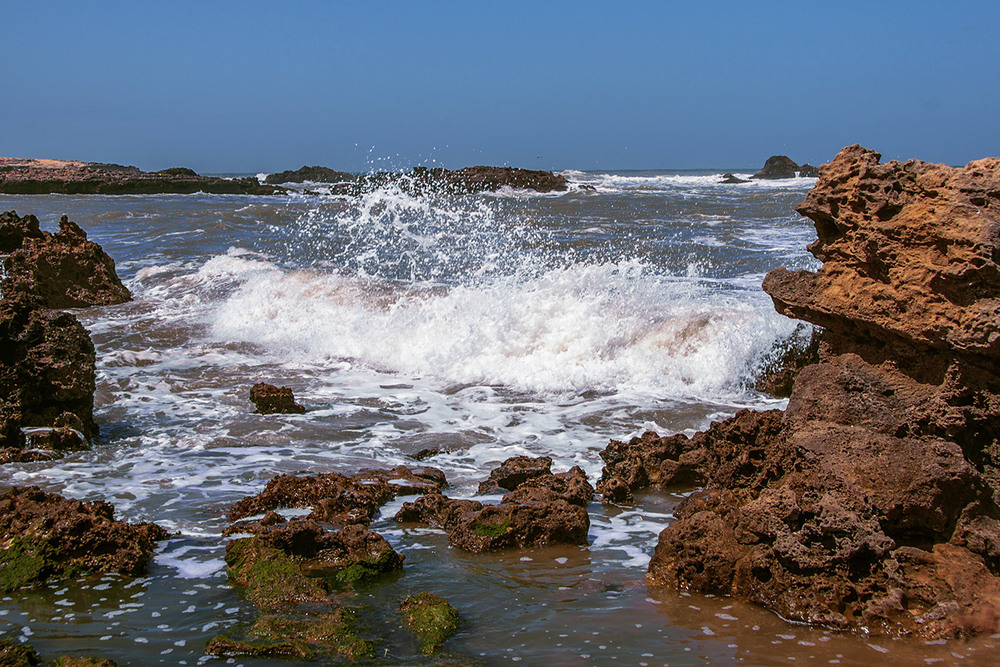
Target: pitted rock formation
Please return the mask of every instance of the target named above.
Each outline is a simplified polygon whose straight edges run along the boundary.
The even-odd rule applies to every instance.
[[[791,620],[882,634],[912,634],[930,638],[1000,631],[1000,512],[997,508],[1000,406],[1000,381],[996,364],[1000,339],[1000,159],[979,160],[962,169],[916,162],[879,164],[879,154],[854,145],[821,168],[819,182],[798,210],[815,221],[819,239],[809,249],[825,263],[818,272],[773,270],[763,282],[778,311],[820,325],[819,361],[798,373],[786,412],[742,413],[675,447],[668,460],[699,449],[706,488],[678,507],[675,521],[662,532],[647,578],[652,584],[734,595],[760,604]],[[611,477],[640,479],[664,464],[616,448]]]
[[[18,217],[14,210],[0,215],[0,251],[11,253],[3,260],[6,276],[0,285],[0,292],[7,295],[19,292],[37,295],[45,308],[70,308],[118,304],[131,300],[131,294],[122,284],[116,273],[114,261],[104,252],[100,245],[88,240],[86,233],[66,216],[61,216],[59,233],[39,232],[37,219],[33,216]]]
[[[424,523],[444,529],[452,544],[468,551],[477,552],[562,544],[586,544],[590,523],[586,508],[595,493],[582,469],[577,466],[564,473],[551,474],[551,459],[547,457],[534,458],[519,456],[507,460],[479,485],[480,493],[507,491],[499,504],[484,504],[478,501],[451,499],[436,491],[404,504],[395,517],[395,521]]]

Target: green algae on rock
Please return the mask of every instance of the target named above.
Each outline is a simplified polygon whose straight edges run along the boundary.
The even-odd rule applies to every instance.
[[[227,545],[226,559],[229,578],[235,583],[243,587],[244,596],[259,609],[274,609],[290,607],[302,603],[329,603],[329,593],[325,581],[304,574],[299,564],[279,549],[265,546],[256,537],[234,540]]]
[[[169,537],[166,531],[153,523],[131,524],[113,519],[114,507],[103,501],[88,503],[67,499],[57,494],[44,492],[36,487],[14,487],[0,494],[0,590],[7,591],[39,584],[53,577],[65,577],[94,572],[116,572],[131,576],[144,571],[152,557],[155,542]]]
[[[4,667],[30,667],[40,664],[41,661],[36,651],[30,645],[17,643],[12,640],[4,638],[0,638],[0,664]]]
[[[432,593],[422,592],[408,597],[402,602],[399,609],[406,625],[421,641],[421,652],[428,655],[433,653],[449,638],[456,632],[460,620],[458,612],[444,599]]]
[[[87,657],[63,656],[56,659],[54,662],[54,667],[117,667],[117,663],[110,659]]]

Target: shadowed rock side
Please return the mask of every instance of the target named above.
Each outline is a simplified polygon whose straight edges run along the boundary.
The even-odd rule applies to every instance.
[[[9,194],[150,194],[169,193],[182,194],[202,192],[216,194],[240,194],[267,195],[284,193],[283,189],[261,184],[253,177],[229,179],[199,175],[191,169],[177,167],[155,172],[144,172],[136,167],[111,164],[61,160],[39,159],[0,158],[0,193]]]
[[[87,331],[72,314],[53,310],[57,308],[118,304],[132,298],[117,276],[113,260],[75,224],[63,215],[58,234],[40,231],[36,216],[19,216],[12,211],[0,214],[0,252],[9,254],[3,260],[5,275],[0,287],[0,463],[56,459],[62,451],[85,448],[87,440],[97,435],[98,429],[93,417],[93,396],[95,389],[95,350]]]
[[[786,156],[780,155],[776,155],[768,158],[761,170],[750,177],[753,179],[783,179],[796,177],[799,167],[796,163]]]
[[[130,524],[113,519],[114,507],[104,502],[85,503],[42,491],[36,487],[14,487],[0,494],[0,592],[6,592],[43,583],[49,579],[110,572],[133,575],[143,572],[151,560],[155,542],[169,537],[165,530],[152,523]]]
[[[586,544],[590,522],[586,507],[595,493],[581,468],[575,467],[565,473],[553,474],[550,469],[551,458],[514,457],[507,460],[480,485],[480,494],[508,491],[499,504],[484,504],[478,501],[450,499],[438,491],[427,494],[412,502],[404,503],[394,519],[402,523],[417,522],[441,528],[447,533],[450,543],[467,551],[478,552],[514,548],[525,548],[555,544]]]
[[[878,634],[911,634],[930,638],[1000,631],[1000,528],[997,424],[1000,417],[1000,377],[995,373],[1000,334],[1000,273],[1000,159],[980,160],[960,169],[914,161],[881,165],[877,153],[852,145],[821,169],[819,182],[798,210],[815,221],[819,238],[809,249],[825,263],[817,273],[776,269],[763,283],[779,311],[825,327],[819,338],[818,363],[805,367],[796,378],[786,412],[743,412],[691,438],[646,436],[628,445],[613,443],[606,452],[605,485],[613,491],[668,480],[680,469],[704,480],[705,488],[678,507],[675,521],[662,532],[648,572],[649,583],[735,596],[761,604],[788,619]]]

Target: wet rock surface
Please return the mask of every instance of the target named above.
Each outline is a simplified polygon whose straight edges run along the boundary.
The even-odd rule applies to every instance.
[[[274,386],[267,383],[260,382],[251,387],[248,400],[255,405],[255,413],[262,414],[305,414],[305,408],[295,402],[294,396],[291,388]]]
[[[5,251],[10,254],[4,259],[5,278],[0,285],[0,291],[6,295],[17,293],[32,294],[39,298],[42,306],[48,308],[70,308],[118,304],[131,300],[131,294],[122,284],[117,275],[114,262],[98,244],[88,240],[85,232],[65,215],[60,220],[60,231],[54,234],[38,231],[38,221],[32,216],[18,217],[14,210],[0,215],[0,237]]]
[[[309,519],[341,525],[370,524],[382,504],[399,495],[416,495],[445,487],[447,483],[443,473],[435,468],[398,466],[392,469],[364,470],[350,476],[337,473],[324,473],[308,476],[280,475],[272,479],[261,493],[235,503],[229,513],[229,520],[234,521],[280,508],[312,508]],[[238,531],[247,529],[241,524],[234,524],[230,530]],[[267,521],[269,514],[261,521]]]
[[[399,610],[405,624],[419,639],[421,653],[432,654],[450,637],[456,632],[459,622],[459,614],[447,601],[432,593],[424,592],[409,596],[400,604]]]
[[[144,571],[151,560],[156,541],[168,538],[166,531],[153,523],[131,524],[114,520],[114,508],[106,502],[86,503],[43,491],[36,487],[14,487],[0,494],[0,591],[6,592],[39,584],[53,578],[76,576],[81,574],[114,572],[132,576]]]
[[[682,454],[701,449],[705,491],[692,496],[676,510],[676,520],[662,532],[646,578],[652,584],[735,596],[763,605],[788,619],[877,634],[911,634],[929,638],[1000,632],[1000,528],[997,423],[1000,412],[1000,382],[994,366],[1000,338],[998,259],[1000,242],[1000,159],[981,160],[959,169],[913,161],[880,165],[878,153],[853,145],[820,169],[820,180],[798,210],[815,221],[819,239],[809,249],[825,263],[817,273],[776,269],[763,282],[778,311],[826,327],[818,342],[818,362],[799,371],[785,412],[741,413],[686,441],[648,437],[660,449],[612,446],[606,475],[642,483],[643,475],[655,484],[658,460],[679,461]]]
[[[98,429],[93,417],[93,397],[95,389],[95,350],[87,331],[73,315],[41,307],[38,297],[13,292],[0,299],[0,461],[41,460],[54,456],[53,452],[84,448],[87,439],[96,435]]]
[[[418,522],[441,528],[447,533],[450,543],[467,551],[478,552],[559,544],[586,544],[590,523],[586,507],[595,493],[582,469],[576,467],[565,473],[550,473],[551,459],[547,457],[520,457],[510,458],[491,473],[490,477],[480,484],[480,493],[494,493],[504,490],[509,491],[499,504],[486,504],[472,500],[451,499],[439,492],[430,493],[402,506],[394,519],[402,523]]]
[[[266,177],[265,182],[271,185],[276,185],[284,183],[301,183],[306,182],[333,183],[349,183],[358,180],[358,175],[346,172],[337,171],[323,166],[304,166],[296,170],[288,170],[271,174]]]

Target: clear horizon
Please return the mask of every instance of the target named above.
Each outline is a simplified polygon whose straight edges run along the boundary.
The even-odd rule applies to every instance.
[[[4,3],[6,34],[22,36],[2,70],[7,102],[0,111],[0,155],[131,164],[150,171],[181,165],[203,173],[258,173],[318,165],[350,171],[431,166],[505,165],[548,170],[757,169],[770,155],[783,154],[800,163],[827,163],[843,146],[858,143],[882,153],[885,160],[913,158],[956,165],[1000,153],[1000,134],[989,112],[1000,100],[995,71],[1000,45],[992,33],[1000,13],[997,3],[910,2],[903,8],[855,1],[821,8],[792,3],[719,2],[699,7],[642,1],[618,8],[598,3],[506,3],[502,9],[455,3],[348,5],[302,2],[284,8],[261,2],[173,3]]]

